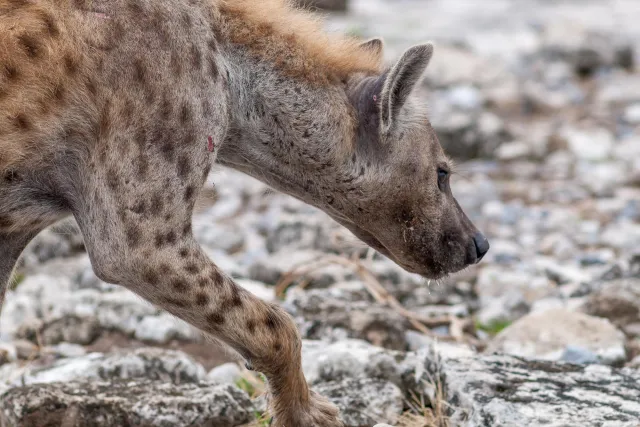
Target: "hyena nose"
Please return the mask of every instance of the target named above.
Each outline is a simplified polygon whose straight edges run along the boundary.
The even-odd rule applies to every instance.
[[[479,263],[488,251],[490,247],[489,243],[486,237],[481,233],[479,232],[474,235],[473,239],[475,244],[476,252],[476,263]]]

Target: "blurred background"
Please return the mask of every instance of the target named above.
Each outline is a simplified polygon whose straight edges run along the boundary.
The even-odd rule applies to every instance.
[[[317,0],[313,6],[322,7],[328,29],[366,38],[382,36],[389,65],[409,47],[423,41],[435,41],[435,53],[419,91],[445,151],[457,161],[452,191],[473,222],[488,236],[492,248],[481,264],[441,281],[430,283],[405,271],[363,245],[324,214],[239,173],[219,167],[213,170],[194,219],[195,235],[216,262],[244,286],[266,300],[280,301],[296,320],[305,339],[332,342],[317,348],[307,342],[306,373],[312,383],[329,384],[339,372],[362,369],[351,365],[347,356],[336,356],[338,367],[315,366],[328,354],[358,353],[366,343],[402,353],[426,349],[435,342],[448,343],[451,354],[480,358],[495,352],[537,359],[640,369],[640,24],[640,0]],[[226,350],[213,350],[191,327],[152,307],[124,289],[100,282],[93,273],[74,222],[66,222],[42,233],[26,251],[0,317],[0,393],[17,385],[86,378],[109,380],[124,374],[90,364],[110,360],[111,366],[130,366],[108,358],[123,351],[153,352],[144,360],[165,360],[148,348],[179,349],[191,356],[199,368],[218,380],[223,377],[252,394],[259,394],[260,385],[238,367],[213,368],[232,359]],[[446,425],[419,415],[424,406],[437,413],[434,391],[417,405],[409,395],[416,392],[393,382],[401,390],[393,402],[366,402],[348,425],[372,425],[380,421],[409,426]]]

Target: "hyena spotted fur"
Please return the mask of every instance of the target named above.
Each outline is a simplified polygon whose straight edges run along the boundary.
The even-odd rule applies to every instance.
[[[268,379],[271,411],[276,425],[284,427],[342,426],[336,408],[309,390],[301,370],[300,339],[292,320],[276,305],[264,303],[237,285],[206,256],[192,235],[191,220],[194,203],[214,161],[253,176],[324,211],[358,237],[406,269],[435,279],[479,261],[490,246],[461,210],[448,188],[451,163],[445,156],[420,104],[411,94],[433,54],[430,43],[411,48],[389,70],[381,67],[382,43],[376,39],[362,43],[327,35],[311,17],[279,0],[0,0],[0,307],[15,263],[26,245],[42,229],[71,214],[80,226],[95,273],[104,281],[122,285],[233,348]]]

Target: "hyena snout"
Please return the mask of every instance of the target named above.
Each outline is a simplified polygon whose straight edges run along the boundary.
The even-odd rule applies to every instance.
[[[479,263],[489,250],[490,246],[489,242],[485,235],[478,231],[474,234],[473,239],[473,244],[475,255],[475,264]]]
[[[467,247],[465,264],[469,265],[478,264],[488,252],[490,248],[489,242],[486,236],[480,231],[476,227],[467,216],[460,206],[457,201],[455,201],[456,213],[460,221],[459,227],[463,230],[462,235],[466,242]]]

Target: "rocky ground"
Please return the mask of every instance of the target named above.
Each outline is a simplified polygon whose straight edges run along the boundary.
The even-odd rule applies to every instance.
[[[635,64],[640,53],[640,8],[635,0],[545,1],[353,0],[346,14],[330,16],[328,26],[365,37],[383,35],[390,61],[406,47],[423,40],[436,40],[436,52],[421,91],[430,108],[432,121],[447,151],[459,161],[452,188],[462,207],[491,240],[492,249],[481,264],[435,284],[410,274],[368,249],[322,213],[238,173],[220,168],[214,170],[194,222],[196,236],[217,263],[259,297],[280,302],[295,318],[304,337],[304,370],[311,385],[339,405],[347,426],[372,426],[377,423],[405,426],[638,426],[640,411],[640,74]],[[0,426],[238,426],[258,422],[264,407],[261,380],[240,368],[226,351],[205,342],[196,331],[123,289],[100,282],[93,273],[75,225],[71,221],[44,232],[27,249],[0,317]]]

